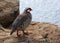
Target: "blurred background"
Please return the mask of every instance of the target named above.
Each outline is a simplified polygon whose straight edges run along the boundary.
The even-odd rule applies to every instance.
[[[60,26],[60,0],[20,0],[20,12],[21,14],[26,7],[30,7],[34,10],[30,13],[32,13],[32,18],[33,16],[32,21],[41,22],[46,22],[54,24]]]

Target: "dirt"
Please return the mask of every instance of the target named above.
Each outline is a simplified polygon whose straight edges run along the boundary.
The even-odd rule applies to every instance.
[[[0,30],[0,43],[60,43],[60,27],[59,27],[56,25],[48,23],[40,22],[33,22],[28,26],[30,27],[26,27],[28,28],[24,31],[28,32],[29,35],[23,35],[22,31],[18,32],[20,33],[20,37],[17,37],[17,36],[15,31],[11,36],[10,33],[11,29],[7,28],[9,29],[4,29],[5,31]]]

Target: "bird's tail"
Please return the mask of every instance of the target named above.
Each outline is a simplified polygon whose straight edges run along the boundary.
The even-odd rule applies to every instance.
[[[16,28],[12,28],[12,30],[10,34],[10,35],[14,34],[12,33],[15,32]]]

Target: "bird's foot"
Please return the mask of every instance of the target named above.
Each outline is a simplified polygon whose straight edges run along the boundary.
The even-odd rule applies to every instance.
[[[22,35],[17,35],[17,37],[20,37]]]
[[[24,32],[23,34],[25,35],[29,35],[28,32]]]

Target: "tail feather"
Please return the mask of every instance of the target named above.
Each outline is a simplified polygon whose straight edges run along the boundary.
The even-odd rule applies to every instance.
[[[10,35],[14,34],[12,33],[15,32],[16,28],[13,28],[10,34]]]

